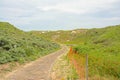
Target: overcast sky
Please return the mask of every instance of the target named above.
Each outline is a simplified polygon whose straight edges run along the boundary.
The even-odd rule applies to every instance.
[[[4,21],[12,23],[14,25],[20,29],[27,31],[32,30],[57,30],[82,28],[105,27],[103,26],[114,25],[120,24],[120,0],[0,0],[0,21]]]

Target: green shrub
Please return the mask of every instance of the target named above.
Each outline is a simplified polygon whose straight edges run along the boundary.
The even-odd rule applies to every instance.
[[[27,61],[34,60],[39,57],[47,54],[53,51],[58,49],[60,46],[57,44],[50,41],[44,39],[36,35],[33,35],[28,32],[25,32],[16,28],[12,25],[8,23],[4,22],[0,22],[0,64],[8,63],[9,62],[16,61],[20,63],[23,63]]]

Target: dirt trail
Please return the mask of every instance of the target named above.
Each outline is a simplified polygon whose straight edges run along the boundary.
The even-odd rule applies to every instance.
[[[37,60],[22,67],[22,68],[11,73],[6,77],[7,78],[3,80],[50,80],[49,77],[49,72],[52,65],[57,58],[59,56],[64,53],[68,52],[68,48],[65,46],[63,46],[61,50],[58,51],[48,55]]]

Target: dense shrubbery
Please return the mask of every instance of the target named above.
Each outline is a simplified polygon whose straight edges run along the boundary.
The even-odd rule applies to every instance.
[[[1,64],[13,61],[17,61],[21,63],[28,61],[33,60],[39,57],[47,54],[59,48],[60,46],[57,44],[41,38],[40,37],[33,34],[32,33],[24,32],[20,30],[19,30],[12,25],[8,23],[4,22],[0,22],[0,64]]]

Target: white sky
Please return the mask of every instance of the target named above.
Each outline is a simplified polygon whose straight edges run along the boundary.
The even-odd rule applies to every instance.
[[[9,22],[13,24],[19,28],[23,30],[53,30],[66,29],[85,28],[102,27],[110,25],[113,25],[120,24],[120,0],[0,0],[0,21],[5,21]]]

